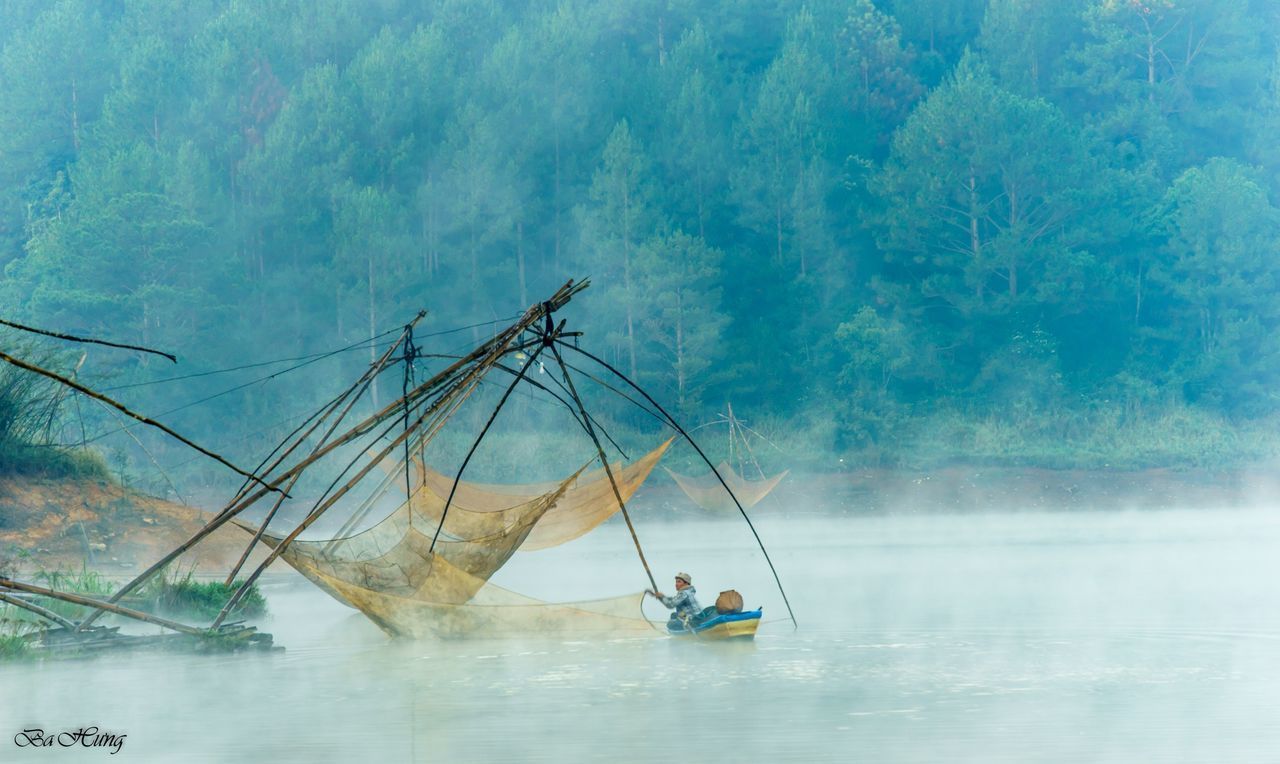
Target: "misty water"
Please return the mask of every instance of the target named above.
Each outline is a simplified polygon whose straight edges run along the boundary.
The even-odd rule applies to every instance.
[[[794,631],[742,522],[640,520],[640,534],[661,584],[678,568],[691,571],[705,605],[722,588],[736,587],[767,617],[754,644],[713,644],[666,639],[531,639],[396,642],[300,579],[278,575],[265,586],[272,614],[263,624],[287,650],[271,654],[212,656],[150,654],[0,667],[0,761],[101,760],[106,750],[18,750],[9,739],[24,726],[63,731],[91,724],[128,737],[116,760],[457,761],[697,760],[1028,761],[1261,761],[1280,753],[1274,710],[1280,698],[1279,516],[1267,510],[1210,509],[1154,511],[830,516],[760,511],[758,525],[791,596],[800,630]],[[612,522],[596,534],[558,549],[518,556],[495,580],[531,594],[560,600],[640,590],[645,582],[624,527]],[[657,621],[662,609],[650,603],[645,610]]]

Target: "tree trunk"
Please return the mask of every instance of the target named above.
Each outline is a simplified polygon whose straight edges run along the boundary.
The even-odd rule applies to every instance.
[[[702,173],[702,168],[699,168],[696,183],[696,193],[697,197],[696,202],[697,209],[699,237],[705,241],[706,236],[705,231],[705,195],[704,186],[705,180]]]
[[[1148,34],[1147,57],[1147,73],[1148,95],[1148,101],[1154,104],[1155,98],[1155,84],[1156,80],[1155,73],[1155,40]]]
[[[561,144],[559,128],[556,128],[554,138],[554,179],[553,202],[553,233],[554,237],[553,256],[553,269],[558,274],[560,270],[561,244],[560,203],[561,179]]]
[[[775,256],[777,265],[781,266],[783,261],[783,239],[782,216],[782,206],[780,203],[775,206],[775,223],[776,245]]]
[[[658,55],[658,62],[660,66],[665,65],[666,59],[666,53],[664,31],[664,18],[659,15],[658,22],[658,33],[657,37]]]
[[[368,266],[369,336],[374,338],[378,333],[376,328],[377,324],[375,294],[375,275],[374,258],[371,250],[367,258]],[[378,381],[375,377],[370,385],[371,401],[375,409],[379,408]],[[369,347],[371,364],[376,364],[378,358],[377,349],[372,342]]]
[[[675,328],[676,350],[676,371],[677,377],[678,405],[681,412],[687,411],[686,390],[686,369],[683,342],[683,289],[676,289],[676,324]]]
[[[520,305],[524,306],[528,305],[527,295],[526,266],[523,248],[523,221],[518,221],[516,225],[517,241],[517,253],[518,275],[520,299]]]
[[[630,212],[630,188],[624,180],[622,190],[622,235],[624,270],[624,288],[626,307],[626,329],[630,372],[632,379],[636,378],[637,368],[633,310],[634,302],[631,267]]]
[[[1135,326],[1140,325],[1140,319],[1142,304],[1143,270],[1143,263],[1140,258],[1138,262],[1136,285],[1135,292]]]
[[[976,177],[972,167],[968,180],[969,198],[969,230],[971,250],[975,264],[980,262],[982,249],[979,228],[978,206],[976,188]],[[983,297],[983,279],[979,277],[975,289],[978,301],[981,302]]]
[[[1008,270],[1009,280],[1009,292],[1011,299],[1016,299],[1018,295],[1018,256],[1016,246],[1011,256]],[[1019,210],[1017,189],[1013,188],[1008,193],[1010,204],[1010,229],[1016,233],[1019,226]]]
[[[78,92],[74,76],[71,81],[71,122],[73,146],[78,156],[80,149],[80,128],[78,116]]]

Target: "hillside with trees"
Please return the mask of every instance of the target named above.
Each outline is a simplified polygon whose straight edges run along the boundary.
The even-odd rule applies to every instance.
[[[0,316],[175,351],[183,362],[74,349],[65,368],[230,453],[250,452],[288,428],[282,414],[314,409],[319,389],[264,382],[191,406],[235,384],[224,375],[155,380],[354,346],[321,373],[353,377],[374,352],[362,343],[429,309],[429,331],[469,327],[423,344],[445,353],[571,278],[592,277],[576,316],[588,344],[695,424],[733,403],[802,462],[913,465],[955,460],[1048,466],[1224,465],[1267,459],[1280,452],[1280,208],[1280,10],[1263,0],[658,0],[612,1],[192,0],[0,0]],[[119,424],[95,406],[65,436],[86,443]],[[642,431],[653,423],[621,406],[608,412],[617,428]],[[187,455],[154,442],[155,457],[173,464]]]

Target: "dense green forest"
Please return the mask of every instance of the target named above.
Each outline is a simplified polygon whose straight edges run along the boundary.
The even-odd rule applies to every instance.
[[[467,343],[571,277],[595,282],[573,314],[584,340],[696,424],[731,404],[785,444],[794,460],[898,464],[955,458],[1065,466],[1231,463],[1274,455],[1280,402],[1280,209],[1280,8],[1266,0],[438,0],[426,3],[397,0],[0,0],[0,317],[178,352],[180,367],[144,355],[75,349],[65,364],[130,403],[231,448],[319,399],[305,384],[259,383],[201,406],[179,407],[234,384],[223,374],[166,385],[129,385],[359,344],[428,309],[424,333],[473,326],[423,343],[442,352]],[[311,373],[340,379],[369,360],[362,347]],[[642,413],[609,411],[618,427],[646,428]]]

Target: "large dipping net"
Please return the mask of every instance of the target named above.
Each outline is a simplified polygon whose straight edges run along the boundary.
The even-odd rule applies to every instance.
[[[453,492],[454,479],[431,468],[415,457],[411,476],[413,491],[412,505],[417,515],[430,519],[434,528],[444,514],[444,531],[454,537],[469,538],[486,533],[497,515],[509,515],[537,497],[556,488],[557,483],[511,484],[491,484],[461,481]],[[575,478],[565,492],[537,522],[519,547],[521,551],[533,551],[556,546],[580,537],[603,523],[619,511],[618,501],[605,470],[598,469]],[[627,466],[615,463],[611,467],[622,501],[629,501],[649,475],[672,442],[668,440]],[[444,509],[452,490],[453,496],[446,515]]]
[[[570,487],[585,482],[581,471],[538,495],[499,509],[475,511],[451,504],[445,517],[448,530],[431,544],[440,520],[417,511],[423,507],[442,509],[444,501],[428,490],[415,491],[415,501],[401,504],[393,513],[366,530],[345,538],[292,541],[280,555],[306,578],[343,603],[360,610],[390,635],[411,637],[544,632],[613,632],[621,634],[654,633],[640,613],[642,594],[584,602],[559,604],[540,602],[486,582],[530,536],[532,531],[569,495]],[[274,548],[281,540],[264,532],[263,541]]]

